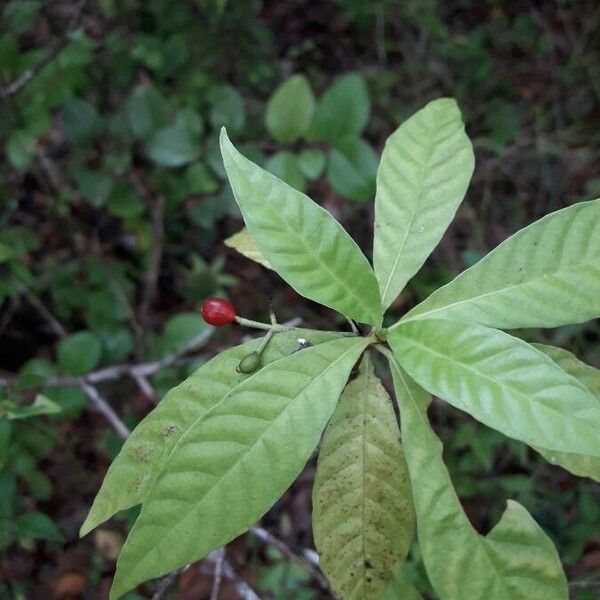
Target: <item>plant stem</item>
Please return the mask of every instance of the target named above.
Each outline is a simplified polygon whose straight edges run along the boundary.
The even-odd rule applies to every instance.
[[[257,355],[261,355],[268,343],[275,333],[275,330],[271,329],[270,329],[264,337],[259,347],[256,351]]]
[[[357,335],[360,335],[360,333],[355,322],[351,319],[347,317],[346,318],[346,319],[350,326],[353,333]]]
[[[386,357],[390,364],[393,364],[398,369],[399,365],[395,356],[389,347],[383,344],[374,344],[373,348],[381,354]]]
[[[290,326],[275,324],[269,324],[256,321],[237,316],[236,315],[235,320],[239,325],[252,328],[257,329],[276,332],[279,331],[285,331],[295,328]]]

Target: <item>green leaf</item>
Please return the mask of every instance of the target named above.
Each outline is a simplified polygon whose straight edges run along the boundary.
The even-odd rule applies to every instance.
[[[312,121],[315,107],[315,99],[309,83],[303,75],[294,75],[286,80],[277,88],[267,104],[265,119],[266,128],[275,140],[282,143],[291,143],[299,139],[308,129]]]
[[[94,106],[89,103],[79,99],[71,99],[62,107],[61,117],[64,137],[73,144],[84,144],[90,141],[93,136],[97,133],[100,123],[100,118]]]
[[[158,165],[169,167],[178,167],[192,162],[197,159],[200,153],[199,140],[198,135],[181,120],[175,124],[159,130],[152,135],[146,147],[146,152],[149,158]]]
[[[76,167],[72,169],[72,174],[84,198],[88,203],[97,208],[102,207],[105,203],[111,192],[113,185],[113,180],[104,170],[93,170],[81,167]]]
[[[92,333],[87,331],[82,331],[63,338],[58,345],[58,363],[63,371],[71,375],[82,375],[92,370],[98,365],[101,355],[101,344],[97,337]]]
[[[201,162],[187,167],[185,175],[186,181],[190,193],[195,194],[211,194],[217,192],[219,188],[218,182],[214,179],[207,166]]]
[[[369,342],[367,338],[343,338],[317,345],[272,362],[250,376],[193,424],[180,438],[143,503],[142,510],[121,552],[110,597],[114,599],[149,577],[157,577],[198,559],[242,533],[268,510],[299,474],[317,444],[322,432],[334,409],[351,369]]]
[[[392,370],[401,416],[403,444],[409,469],[416,513],[419,544],[430,581],[441,600],[485,599],[490,600],[566,600],[568,595],[566,579],[557,553],[551,540],[536,523],[523,506],[510,499],[499,522],[487,536],[481,536],[473,529],[459,501],[442,458],[442,445],[428,423],[426,411],[430,398],[425,392],[408,379],[392,360]]]
[[[17,518],[16,523],[17,537],[21,538],[37,540],[39,539],[48,541],[61,543],[65,541],[61,532],[55,523],[46,515],[37,511],[21,515]]]
[[[144,139],[157,130],[166,126],[168,122],[169,108],[169,104],[159,91],[152,84],[144,84],[136,87],[132,93],[126,107],[126,112],[130,128],[133,135],[138,139]]]
[[[315,180],[319,178],[324,171],[326,160],[325,155],[320,150],[312,149],[304,149],[298,156],[299,166],[303,174],[310,180]]]
[[[248,160],[236,150],[223,130],[221,136],[221,150],[231,185],[247,226],[261,253],[283,279],[301,294],[359,321],[379,326],[382,317],[377,283],[369,263],[356,244],[331,214],[302,194]]]
[[[371,107],[367,86],[363,77],[356,74],[349,74],[340,77],[325,91],[317,106],[313,123],[311,127],[311,138],[333,143],[349,135],[358,136],[364,129],[370,117]]]
[[[258,249],[247,228],[243,228],[243,229],[224,240],[225,245],[236,250],[243,255],[267,268],[272,269],[271,265],[269,263],[262,255]]]
[[[14,249],[5,244],[0,242],[0,264],[10,261],[10,259],[14,257],[16,253],[15,253]]]
[[[14,530],[15,526],[14,513],[17,502],[16,479],[15,475],[4,469],[0,471],[0,551],[5,551],[14,539]]]
[[[576,379],[590,391],[597,398],[600,408],[600,371],[582,362],[569,352],[564,349],[542,344],[533,344],[534,347],[548,355],[561,369]],[[587,455],[552,451],[537,447],[535,449],[550,462],[558,465],[578,476],[591,478],[600,483],[600,458]],[[565,404],[569,403],[569,397],[565,397]]]
[[[5,25],[6,31],[10,31],[16,34],[22,34],[33,27],[43,4],[38,0],[19,0],[7,3],[2,12],[3,19],[6,19]]]
[[[359,374],[344,390],[322,440],[313,491],[313,532],[316,546],[320,556],[320,565],[335,591],[346,600],[380,599],[397,568],[405,559],[414,535],[414,515],[407,468],[400,442],[400,434],[396,417],[388,394],[375,374],[370,360],[364,358]]]
[[[396,569],[393,577],[380,600],[423,600],[420,594],[410,581],[405,573],[404,564],[402,564]]]
[[[200,315],[196,313],[179,313],[168,320],[161,341],[161,350],[164,356],[183,346],[197,336],[207,330],[211,329]]]
[[[246,112],[243,99],[239,93],[232,86],[224,85],[212,89],[210,94],[212,105],[210,112],[210,122],[214,129],[218,130],[223,126],[236,133],[240,133],[244,128],[246,121]]]
[[[34,470],[23,475],[23,478],[26,483],[29,490],[34,498],[43,501],[48,501],[52,496],[52,483],[48,476],[42,472],[37,470]]]
[[[134,349],[135,342],[134,337],[129,329],[125,327],[115,328],[111,327],[98,332],[103,348],[103,362],[109,363],[121,363],[126,361],[130,356]]]
[[[278,152],[269,159],[265,165],[265,169],[295,189],[303,192],[306,188],[306,180],[299,164],[298,158],[293,154],[289,152]]]
[[[0,472],[1,472],[7,460],[9,452],[11,439],[11,434],[13,426],[8,421],[4,419],[0,419]],[[0,519],[2,519],[2,515],[0,513]]]
[[[88,404],[87,396],[80,387],[72,387],[66,387],[46,388],[44,391],[47,396],[60,407],[60,418],[75,418],[81,415]]]
[[[32,404],[28,405],[22,405],[9,401],[0,402],[0,419],[5,418],[9,420],[13,420],[24,419],[42,415],[59,413],[61,410],[60,406],[45,396],[38,394]]]
[[[113,183],[112,188],[107,200],[107,209],[113,215],[125,219],[136,217],[144,212],[146,206],[133,187],[129,182],[118,180]]]
[[[387,140],[377,175],[377,189],[375,203],[374,267],[379,282],[384,309],[392,303],[412,276],[417,272],[441,238],[454,216],[466,192],[474,167],[474,157],[471,144],[465,132],[460,111],[454,99],[442,98],[429,103],[400,126]]]
[[[377,171],[378,160],[371,146],[358,137],[347,137],[337,143],[335,148],[331,150],[327,174],[328,181],[337,193],[348,199],[360,202],[372,199],[375,193],[375,178]]]
[[[600,316],[600,198],[592,201],[577,204],[550,214],[518,232],[501,244],[478,263],[435,292],[422,303],[409,312],[405,319],[440,317],[445,319],[474,321],[484,325],[501,328],[552,327],[587,321]]]
[[[17,389],[21,389],[29,387],[35,387],[43,384],[45,380],[59,374],[54,364],[42,358],[33,358],[27,361],[21,368],[17,385]]]
[[[246,377],[236,372],[236,367],[242,358],[259,347],[261,340],[257,339],[223,352],[201,367],[180,385],[170,390],[154,410],[141,421],[126,441],[120,453],[110,466],[101,488],[81,529],[82,536],[117,512],[141,503],[147,494],[151,478],[158,474],[178,439],[200,418],[211,408],[228,396]],[[299,339],[308,341],[314,345],[335,339],[339,334],[298,329],[276,334],[263,352],[263,364],[267,365],[292,353],[299,348]]]
[[[583,362],[570,352],[562,348],[544,344],[534,343],[532,346],[548,355],[563,370],[575,378],[591,392],[595,397],[600,399],[600,370],[597,369]]]
[[[6,155],[11,164],[18,170],[23,171],[29,166],[34,157],[37,144],[36,136],[25,130],[15,130],[10,136],[6,145]]]
[[[507,435],[532,445],[555,450],[600,456],[600,411],[598,401],[588,389],[561,369],[547,356],[524,341],[497,330],[478,325],[434,319],[414,321],[403,324],[388,334],[388,341],[402,366],[417,383],[433,394],[447,401],[487,425]]]

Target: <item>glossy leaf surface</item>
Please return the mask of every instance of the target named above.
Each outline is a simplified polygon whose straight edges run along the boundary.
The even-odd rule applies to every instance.
[[[270,363],[250,376],[202,416],[180,437],[143,503],[142,511],[129,535],[118,561],[111,597],[115,598],[147,579],[159,576],[196,560],[242,533],[268,510],[299,474],[317,444],[323,430],[333,411],[352,368],[369,341],[365,338],[346,337],[305,349]]]
[[[404,320],[436,318],[476,322],[484,325],[506,329],[530,327],[553,327],[586,321],[600,316],[600,198],[592,201],[579,203],[548,215],[510,237],[479,262],[433,294],[410,312]]]
[[[374,264],[380,288],[384,308],[388,307],[403,289],[409,279],[415,274],[438,243],[454,216],[464,196],[474,168],[473,149],[465,131],[459,108],[453,99],[443,98],[429,103],[399,127],[387,140],[378,170],[375,213]]]
[[[436,319],[408,322],[393,330],[388,336],[388,340],[401,365],[417,383],[433,394],[447,401],[487,425],[528,444],[555,450],[600,456],[600,411],[597,400],[588,389],[561,369],[547,356],[524,341],[497,330],[477,325]]]
[[[378,325],[381,321],[381,306],[375,276],[364,254],[333,216],[306,196],[248,160],[234,148],[223,130],[221,136],[221,151],[230,182],[250,233],[261,253],[277,273],[303,296],[321,303],[358,321]]]
[[[369,359],[365,356],[359,375],[349,383],[342,395],[322,440],[313,491],[313,532],[321,566],[335,591],[346,600],[379,600],[395,573],[395,568],[406,558],[414,533],[414,513],[407,469],[401,445],[398,424],[389,396],[374,372]]]

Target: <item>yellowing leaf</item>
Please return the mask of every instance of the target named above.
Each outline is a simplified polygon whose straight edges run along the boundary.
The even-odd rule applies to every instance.
[[[414,535],[414,515],[407,468],[401,444],[398,425],[389,396],[376,376],[369,360],[365,357],[359,374],[346,388],[326,430],[321,445],[313,493],[313,531],[323,570],[335,591],[346,600],[379,600],[407,554]]]
[[[227,246],[236,250],[241,254],[267,268],[271,269],[272,268],[266,259],[262,255],[258,249],[247,228],[243,228],[243,229],[229,237],[224,242]]]

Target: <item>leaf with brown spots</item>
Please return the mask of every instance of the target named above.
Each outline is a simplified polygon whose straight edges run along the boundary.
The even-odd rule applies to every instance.
[[[120,453],[109,468],[102,486],[95,499],[89,514],[81,529],[81,536],[120,511],[143,502],[150,483],[160,471],[175,445],[185,431],[236,386],[248,377],[236,372],[236,366],[243,357],[257,348],[261,340],[254,340],[240,346],[227,350],[204,365],[177,387],[173,388],[150,414],[142,420],[125,443]],[[314,345],[340,337],[342,334],[297,329],[278,333],[266,348],[263,356],[265,365],[297,350],[300,339],[308,340]]]
[[[320,451],[313,495],[313,527],[316,546],[319,551],[322,568],[335,590],[346,600],[379,600],[408,552],[414,533],[414,517],[408,473],[401,444],[397,421],[388,395],[375,374],[369,359],[365,357],[359,374],[345,389],[324,435]]]

